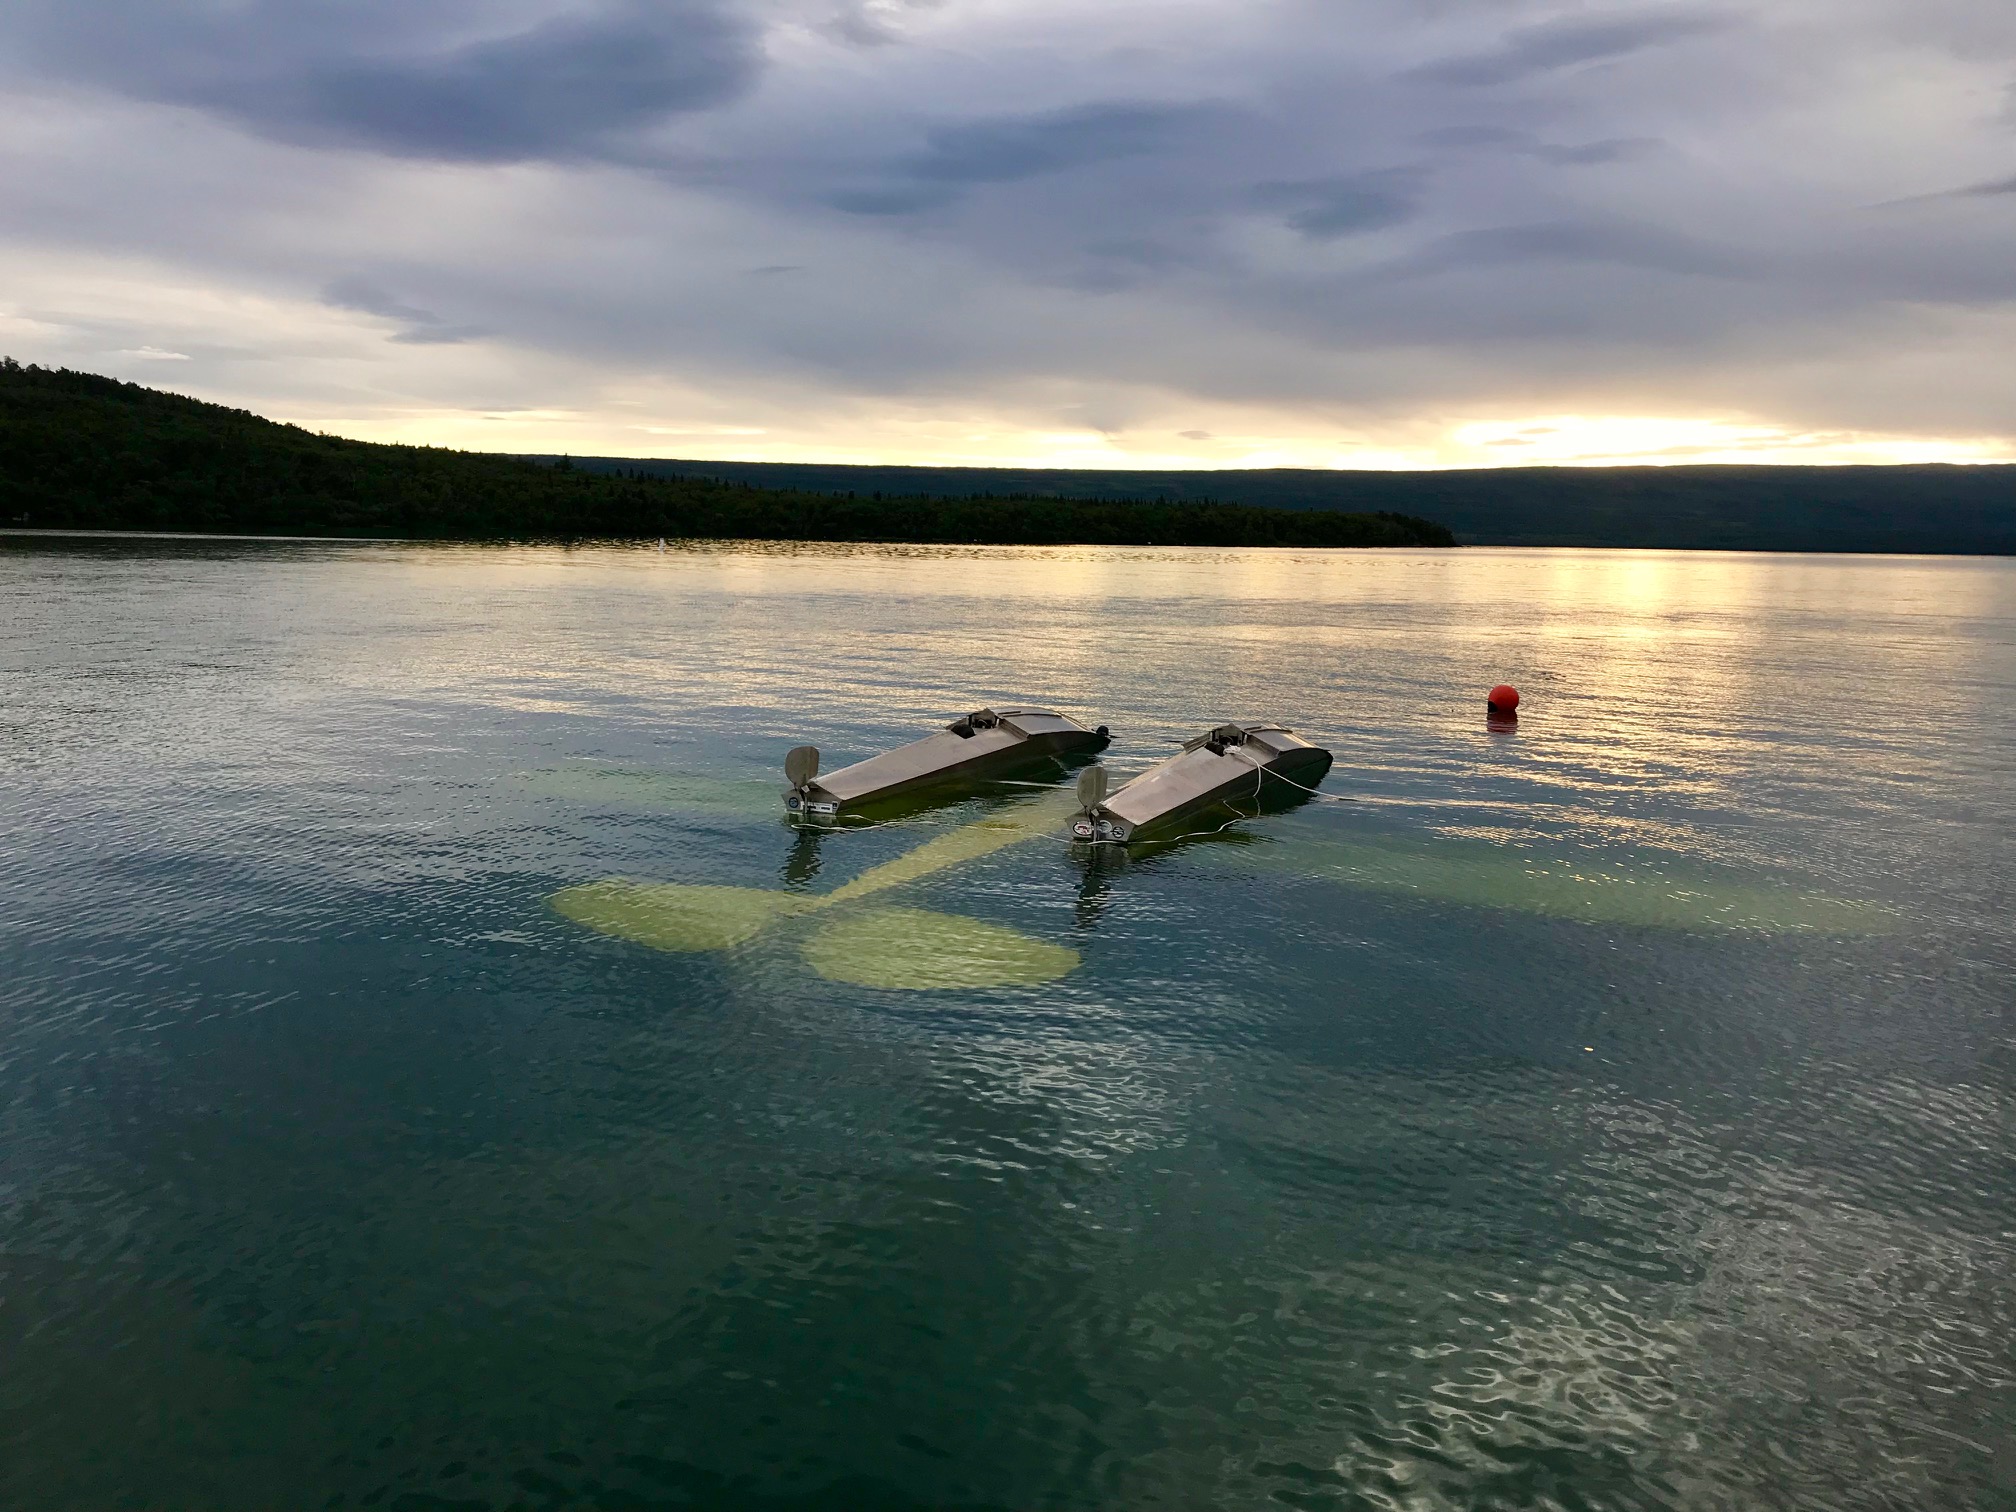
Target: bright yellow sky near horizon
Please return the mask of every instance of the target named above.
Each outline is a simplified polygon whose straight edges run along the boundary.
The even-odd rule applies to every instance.
[[[979,417],[854,416],[844,425],[761,426],[656,419],[642,424],[590,411],[547,410],[356,416],[304,414],[275,416],[314,429],[357,439],[486,451],[666,459],[837,464],[1097,469],[1170,469],[1312,468],[1413,470],[1544,465],[1826,464],[1989,463],[2016,461],[2016,448],[1999,437],[1932,437],[1839,431],[1807,432],[1725,418],[1560,414],[1395,425],[1393,437],[1338,440],[1311,427],[1264,430],[1248,424],[1191,434],[1145,431],[1100,432],[1029,428]]]

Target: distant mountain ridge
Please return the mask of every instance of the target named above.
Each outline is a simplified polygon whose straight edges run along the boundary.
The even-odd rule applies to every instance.
[[[1390,511],[1440,520],[1465,544],[2016,555],[2016,464],[1843,466],[1709,465],[1509,468],[1415,472],[1297,469],[1194,471],[863,466],[824,464],[575,458],[576,467],[642,470],[661,476],[717,479],[760,486],[891,495],[1019,494],[1082,499],[1121,497],[1215,502],[1291,510]]]

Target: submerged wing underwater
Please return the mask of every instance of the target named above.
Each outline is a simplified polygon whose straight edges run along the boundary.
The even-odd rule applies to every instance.
[[[563,889],[550,900],[559,914],[599,932],[671,952],[723,951],[743,945],[772,929],[809,923],[813,931],[799,944],[802,956],[822,977],[892,990],[1041,984],[1063,976],[1079,965],[1080,953],[997,924],[911,908],[855,907],[867,898],[1027,839],[1054,838],[1076,804],[1068,792],[1050,791],[936,837],[826,893],[610,879]]]
[[[1319,879],[1348,887],[1482,909],[1515,912],[1594,924],[1688,930],[1873,934],[1896,927],[1898,915],[1884,904],[1816,894],[1791,883],[1760,881],[1701,866],[1603,856],[1569,857],[1471,839],[1326,838],[1267,836],[1251,844],[1210,847],[1208,863],[1226,868]]]

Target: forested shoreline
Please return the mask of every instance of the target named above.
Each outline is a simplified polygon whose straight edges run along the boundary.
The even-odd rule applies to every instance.
[[[1129,497],[1188,504],[1207,496],[1215,503],[1310,511],[1379,512],[1429,518],[1448,526],[1461,544],[1850,553],[2016,554],[2016,464],[1995,464],[1510,466],[1407,471],[1334,468],[1134,469],[1045,469],[675,460],[635,461],[576,457],[577,469],[616,468],[769,487],[912,494],[1022,493],[1084,500]]]
[[[1455,545],[1446,527],[1399,513],[1279,510],[1207,501],[1079,500],[1033,495],[952,497],[762,488],[744,482],[651,475],[643,470],[350,440],[318,434],[238,410],[96,375],[0,360],[0,524],[31,528],[472,540],[681,538],[1024,544],[1127,544],[1330,547]]]

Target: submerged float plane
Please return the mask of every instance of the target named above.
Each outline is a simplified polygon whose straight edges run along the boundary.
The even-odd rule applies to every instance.
[[[1180,752],[1109,792],[1106,767],[1084,767],[1076,789],[1003,783],[1003,774],[1053,764],[1056,779],[1108,743],[1106,727],[1091,730],[1047,709],[980,710],[917,742],[819,778],[816,749],[797,747],[787,762],[786,806],[796,824],[813,817],[826,835],[843,819],[928,810],[973,797],[991,780],[999,807],[985,817],[944,833],[826,893],[612,878],[564,888],[550,899],[558,914],[601,933],[673,953],[728,951],[770,934],[793,935],[804,962],[831,980],[884,989],[975,988],[1042,984],[1076,969],[1079,951],[979,919],[869,901],[1024,840],[1062,840],[1085,862],[1164,851],[1188,839],[1222,835],[1232,822],[1307,802],[1331,765],[1331,754],[1276,724],[1220,725],[1184,743]],[[1877,906],[1711,876],[1677,876],[1659,869],[1552,865],[1516,847],[1443,837],[1349,841],[1247,836],[1258,843],[1212,848],[1220,865],[1305,875],[1366,889],[1605,925],[1862,933],[1888,928],[1893,915]],[[632,797],[652,807],[678,806],[685,789],[699,810],[760,812],[760,785],[635,774]],[[556,785],[571,796],[588,796],[579,782]]]

